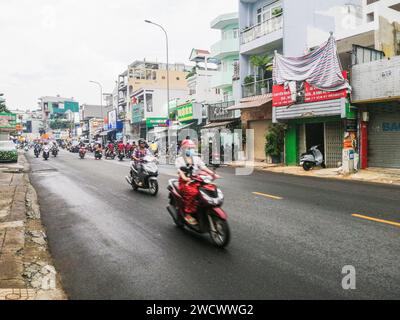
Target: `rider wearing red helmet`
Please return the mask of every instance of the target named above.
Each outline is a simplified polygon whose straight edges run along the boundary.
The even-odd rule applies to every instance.
[[[181,147],[181,156],[177,158],[175,165],[178,170],[179,178],[179,187],[183,197],[184,201],[184,207],[185,219],[189,224],[196,225],[197,223],[196,219],[194,219],[192,215],[196,213],[197,209],[197,197],[199,193],[198,188],[199,187],[198,183],[192,181],[191,177],[185,172],[180,169],[186,167],[192,167],[192,174],[195,174],[199,171],[203,171],[207,173],[215,178],[220,178],[214,172],[207,168],[205,164],[200,157],[196,155],[196,144],[191,140],[187,139],[182,142]]]

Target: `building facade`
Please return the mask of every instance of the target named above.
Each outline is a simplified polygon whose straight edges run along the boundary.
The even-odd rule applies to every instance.
[[[268,62],[276,52],[288,57],[302,56],[311,51],[326,41],[332,32],[336,38],[338,52],[343,68],[349,72],[354,61],[354,45],[376,48],[390,57],[398,51],[397,21],[399,21],[399,1],[384,0],[380,1],[362,0],[331,0],[323,1],[305,0],[300,4],[294,0],[282,0],[278,1],[266,0],[239,0],[239,23],[241,31],[240,53],[242,94],[244,98],[252,97],[256,100],[264,94],[272,92],[272,70],[268,69]],[[290,107],[282,105],[272,109],[273,120],[287,125],[285,148],[285,161],[287,165],[297,165],[301,154],[313,145],[321,145],[328,167],[337,167],[343,161],[343,140],[350,135],[354,138],[356,116],[348,96],[332,96],[332,99],[306,103],[302,100]]]
[[[145,61],[135,61],[128,67],[128,95],[129,95],[127,116],[130,123],[130,130],[125,132],[126,136],[130,139],[148,138],[157,128],[165,126],[169,116],[169,112],[167,76],[167,65],[164,63],[160,63]],[[188,95],[187,77],[189,68],[183,64],[169,64],[169,96],[170,100],[181,99],[186,100]]]

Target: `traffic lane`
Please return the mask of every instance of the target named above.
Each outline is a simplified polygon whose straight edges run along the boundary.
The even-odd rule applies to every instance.
[[[279,207],[274,208],[277,204],[275,203],[266,205],[264,202],[260,202],[261,209],[260,212],[256,211],[257,207],[250,209],[251,214],[246,214],[239,217],[238,221],[236,221],[236,215],[232,207],[231,222],[235,226],[234,235],[240,236],[241,244],[246,243],[241,253],[248,261],[252,261],[253,264],[258,267],[253,273],[260,277],[260,268],[264,267],[265,269],[266,264],[263,265],[263,257],[271,265],[275,261],[275,266],[279,266],[279,274],[284,273],[285,265],[288,270],[290,275],[304,279],[308,287],[314,282],[316,286],[323,287],[327,287],[329,292],[334,287],[340,287],[337,277],[339,268],[342,264],[340,263],[334,267],[330,265],[328,266],[332,268],[331,272],[326,272],[322,274],[316,270],[316,272],[309,272],[312,270],[321,267],[321,263],[326,269],[326,267],[320,259],[316,259],[316,253],[321,252],[326,254],[326,250],[321,250],[321,248],[313,248],[314,243],[320,242],[324,235],[320,234],[315,240],[312,232],[309,237],[311,241],[311,245],[305,241],[306,245],[306,249],[314,249],[309,252],[315,252],[308,257],[306,250],[301,250],[303,245],[296,246],[297,243],[302,243],[302,232],[294,232],[294,231],[304,231],[304,224],[300,223],[296,226],[297,222],[293,225],[294,222],[292,216],[294,211],[287,217],[288,221],[282,220],[282,214],[278,215],[275,214],[281,210]],[[144,204],[149,198],[145,195],[140,203],[140,205]],[[283,226],[287,229],[287,234],[282,233],[279,228]],[[237,191],[234,198],[232,196],[232,202],[227,200],[227,204],[231,203],[234,204],[234,199],[237,198]],[[234,241],[229,251],[233,248],[240,249]],[[287,295],[292,297],[296,295],[285,289]],[[249,207],[248,205],[240,212],[249,212]],[[286,288],[281,284],[276,286],[277,290]],[[248,254],[249,250],[249,246],[252,250],[255,246],[257,252],[251,251],[250,248],[251,255]],[[285,255],[291,248],[291,254],[287,255],[288,259],[284,259]],[[266,230],[270,233],[264,239],[263,234]],[[253,199],[249,199],[251,202],[243,201],[246,203],[258,203]],[[258,216],[262,217],[261,219],[254,221],[254,216]],[[249,236],[249,230],[254,233],[256,237]],[[270,272],[263,275],[266,277],[270,276],[274,272]],[[129,193],[127,201],[132,200],[132,195]],[[143,196],[140,194],[134,194],[135,198]],[[161,209],[162,211],[160,217],[165,214],[162,206]],[[304,293],[296,292],[297,294],[301,294],[301,297],[304,297]],[[145,224],[154,222],[152,221],[144,221]],[[174,231],[173,235],[173,239],[177,238]],[[203,239],[201,237],[201,245],[204,245]],[[271,225],[264,226],[268,221]],[[275,291],[274,297],[279,296]],[[169,220],[167,220],[167,226],[170,224]],[[265,216],[267,211],[270,216]],[[162,221],[157,221],[157,224],[162,223]],[[234,205],[235,209],[237,210],[238,206]],[[269,286],[270,290],[275,286]],[[264,293],[262,297],[269,295]],[[274,230],[278,230],[279,232],[274,233]],[[183,239],[187,244],[187,239]],[[312,283],[310,277],[314,279]],[[154,220],[154,216],[150,219]],[[271,247],[267,247],[269,243]],[[260,266],[256,262],[261,263]],[[260,283],[259,279],[256,283]],[[270,210],[267,209],[270,205]],[[249,220],[247,224],[246,219]],[[245,229],[242,231],[238,229]],[[292,260],[294,256],[296,259]],[[229,192],[227,196],[229,198]],[[146,216],[150,216],[148,213]],[[344,252],[338,252],[342,254]],[[314,263],[309,263],[311,261]],[[294,281],[295,283],[299,281]]]
[[[399,273],[400,257],[399,235],[400,229],[395,227],[357,219],[352,216],[354,208],[360,209],[357,205],[352,203],[354,193],[357,197],[362,198],[366,208],[378,206],[381,212],[392,212],[398,219],[398,201],[394,201],[388,206],[388,200],[395,196],[398,188],[388,188],[377,185],[367,185],[328,180],[314,179],[319,188],[305,191],[303,187],[293,194],[291,182],[298,186],[299,180],[303,180],[301,185],[309,185],[311,180],[290,176],[271,174],[255,173],[254,186],[283,197],[282,201],[243,193],[241,202],[236,205],[236,210],[243,213],[246,225],[252,225],[257,229],[256,234],[271,233],[269,241],[278,239],[276,246],[282,248],[282,252],[287,252],[298,257],[299,261],[304,260],[309,261],[311,265],[317,265],[325,269],[326,274],[332,275],[340,273],[341,268],[346,265],[352,265],[357,268],[359,284],[357,292],[363,292],[369,298],[385,297],[398,299],[400,290]],[[340,192],[336,199],[336,192],[330,193],[328,197],[323,193],[332,190],[342,190],[347,187],[349,192]],[[230,190],[232,183],[227,183],[224,189],[226,193],[234,192],[234,189]],[[241,189],[245,190],[251,182],[244,178]],[[249,208],[248,204],[253,204],[252,215],[248,214]],[[268,202],[274,209],[270,210],[264,205]],[[332,285],[336,280],[331,275]]]
[[[337,213],[345,215],[354,214],[359,214],[372,215],[373,217],[400,222],[399,208],[400,206],[400,187],[396,186],[330,179],[326,179],[310,177],[302,177],[262,171],[256,171],[250,176],[238,176],[234,175],[234,169],[222,169],[218,171],[223,177],[226,171],[229,177],[229,181],[220,180],[219,184],[226,190],[237,183],[243,186],[242,189],[247,193],[257,192],[284,198],[287,201],[291,201],[296,204],[300,204],[329,207],[333,210],[337,209]]]
[[[288,269],[282,268],[281,263],[275,264],[265,261],[256,254],[248,254],[249,248],[240,248],[239,243],[233,245],[235,254],[214,249],[208,241],[187,231],[181,232],[174,227],[163,206],[159,212],[153,215],[148,211],[143,214],[124,215],[126,208],[120,212],[116,209],[123,201],[112,203],[113,215],[111,221],[107,209],[103,217],[101,209],[97,210],[96,217],[84,216],[78,214],[86,208],[76,200],[78,194],[81,200],[85,190],[80,190],[71,198],[72,204],[61,206],[73,209],[64,216],[65,222],[58,215],[51,224],[57,223],[64,232],[72,225],[73,237],[61,243],[64,248],[69,245],[58,259],[65,259],[61,265],[71,265],[71,261],[80,262],[71,269],[68,283],[75,283],[67,288],[73,298],[91,298],[94,291],[97,298],[106,298],[116,294],[118,298],[124,293],[128,293],[127,298],[211,298],[216,299],[231,298],[296,298],[312,297],[316,294],[323,297],[332,297],[331,293],[309,283]],[[122,240],[119,234],[137,234],[144,230],[146,231],[145,241],[139,241],[138,248],[133,251],[125,248],[130,254],[127,260],[129,264],[129,257],[140,257],[140,250],[149,246],[149,238],[154,237],[156,247],[162,246],[161,252],[157,252],[155,247],[150,249],[144,258],[148,259],[155,254],[158,258],[141,272],[140,268],[128,273],[126,269],[119,275],[125,281],[118,281],[114,286],[115,290],[111,291],[106,286],[111,273],[115,279],[118,273],[111,263],[102,261],[100,266],[93,257],[93,252],[98,252],[101,257],[124,248],[124,243],[138,242],[137,238]],[[48,177],[41,181],[50,189],[63,194],[78,187],[57,177],[57,185],[53,186]],[[166,260],[162,271],[154,270],[159,258]],[[82,280],[75,272],[83,265],[87,268]],[[95,246],[105,242],[109,245],[115,243],[112,249],[106,247],[103,251]],[[45,198],[57,203],[63,201],[54,194]],[[147,277],[149,270],[152,278],[156,276],[156,284],[152,286]],[[117,254],[112,253],[112,258],[119,261],[121,255],[126,258],[122,251]],[[305,287],[312,288],[308,294],[297,289]],[[126,274],[133,275],[141,274],[129,282]],[[94,227],[95,223],[92,219],[103,221],[103,225]],[[49,234],[50,241],[56,241],[57,230],[54,235]],[[81,186],[83,182],[78,174],[76,184]],[[119,230],[115,235],[109,227],[110,225]],[[88,281],[87,274],[90,274],[96,278]],[[88,283],[97,285],[89,291]],[[76,252],[75,247],[85,251],[80,254]],[[128,191],[127,196],[132,201],[132,192]],[[160,283],[162,288],[158,292],[154,292]],[[75,220],[79,221],[79,227],[75,227]],[[87,218],[91,218],[89,223],[83,223]],[[81,237],[86,234],[90,234],[87,239]],[[118,224],[119,215],[124,216]],[[166,283],[169,274],[172,280]],[[99,285],[104,290],[95,290]],[[95,201],[86,201],[86,203],[98,203]],[[96,211],[90,204],[91,212]],[[133,194],[138,198],[142,194]],[[138,279],[146,280],[143,284]],[[81,258],[75,260],[76,254]],[[97,232],[89,232],[94,228]],[[89,224],[90,228],[82,227]],[[99,239],[101,233],[105,236]],[[109,268],[102,268],[103,264]],[[122,196],[126,191],[121,191]],[[77,214],[79,219],[74,219]],[[162,274],[162,279],[157,278]],[[153,230],[159,226],[159,230]]]

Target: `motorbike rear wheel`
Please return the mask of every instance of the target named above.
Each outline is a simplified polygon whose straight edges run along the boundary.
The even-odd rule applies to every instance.
[[[304,162],[303,165],[303,169],[306,171],[310,171],[313,166],[313,164],[309,162]]]
[[[210,235],[213,242],[217,247],[222,248],[226,247],[229,244],[230,240],[230,229],[227,221],[226,221],[214,216],[212,216],[213,223],[216,230],[214,231],[210,230]]]

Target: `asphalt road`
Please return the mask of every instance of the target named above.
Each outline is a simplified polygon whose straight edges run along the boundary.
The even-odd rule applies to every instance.
[[[394,225],[357,218],[354,214],[400,223],[400,188],[396,187],[257,172],[250,176],[235,176],[233,169],[224,168],[219,171],[223,178],[219,184],[226,197],[224,208],[228,213],[232,236],[231,245],[224,251],[214,247],[208,237],[177,229],[165,209],[168,203],[167,182],[176,173],[172,167],[161,167],[160,193],[156,199],[144,193],[135,193],[123,179],[128,172],[129,162],[80,160],[77,155],[62,151],[59,158],[46,161],[28,156],[31,166],[31,179],[38,192],[43,221],[46,227],[51,251],[69,297],[73,299],[400,299],[400,228]],[[354,266],[356,271],[356,290],[342,289],[342,268],[348,265]]]

